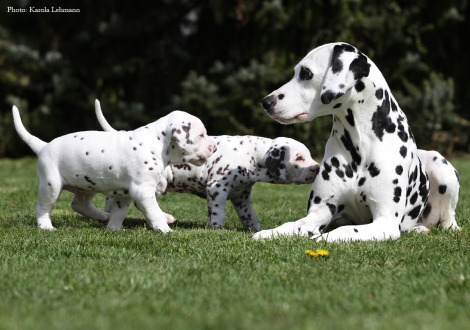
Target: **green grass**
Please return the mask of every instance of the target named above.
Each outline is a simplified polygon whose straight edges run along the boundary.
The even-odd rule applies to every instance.
[[[55,206],[53,217],[55,233],[36,229],[34,209],[37,200],[36,191],[35,159],[0,160],[0,329],[134,329],[143,328],[166,329],[399,329],[468,329],[470,325],[470,160],[456,160],[452,162],[459,171],[462,184],[457,216],[463,231],[459,234],[433,230],[430,235],[407,234],[395,241],[333,244],[319,243],[303,238],[286,238],[262,241],[251,241],[251,234],[243,230],[232,207],[228,207],[228,217],[225,229],[213,230],[206,228],[206,201],[190,195],[170,194],[160,199],[161,208],[179,219],[172,233],[165,235],[148,229],[136,208],[131,208],[123,231],[109,231],[100,223],[83,218],[70,209],[71,194],[64,192]],[[253,198],[262,226],[268,228],[303,217],[306,209],[309,186],[257,184],[254,189]],[[330,253],[329,258],[317,259],[305,255],[305,249],[326,248]],[[104,198],[97,197],[97,206],[103,206]]]

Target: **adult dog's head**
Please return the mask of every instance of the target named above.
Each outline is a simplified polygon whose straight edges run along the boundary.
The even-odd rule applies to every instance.
[[[317,47],[306,55],[294,68],[295,73],[293,78],[287,83],[266,97],[262,99],[261,103],[267,114],[277,121],[283,124],[290,124],[300,122],[309,121],[317,117],[332,113],[338,99],[345,97],[361,78],[369,76],[372,61],[354,47],[345,43],[333,43]]]

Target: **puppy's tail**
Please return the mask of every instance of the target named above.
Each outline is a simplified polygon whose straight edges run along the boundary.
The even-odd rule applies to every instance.
[[[32,135],[26,130],[21,120],[21,119],[18,108],[14,105],[12,110],[15,128],[20,137],[26,142],[33,151],[34,152],[38,155],[39,153],[42,149],[47,143]]]
[[[100,103],[96,98],[95,103],[95,113],[98,120],[100,124],[104,131],[109,132],[116,132],[116,130],[110,126],[106,119],[105,118],[101,110]]]

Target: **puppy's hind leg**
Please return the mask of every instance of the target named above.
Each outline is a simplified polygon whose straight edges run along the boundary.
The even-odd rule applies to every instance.
[[[255,211],[251,199],[251,186],[250,189],[244,192],[238,196],[232,199],[231,201],[238,215],[240,220],[245,228],[249,228],[251,231],[256,232],[260,231],[261,229],[256,212]]]
[[[218,189],[208,188],[207,190],[208,212],[208,216],[207,220],[210,227],[215,228],[222,228],[225,223],[226,214],[225,207],[228,195],[228,192],[219,191]]]
[[[109,221],[106,227],[110,229],[116,230],[120,229],[125,218],[127,214],[129,206],[132,202],[132,198],[114,198],[111,207],[110,212],[110,216]]]
[[[38,167],[37,171],[39,180],[38,195],[38,203],[35,209],[37,223],[40,229],[55,230],[52,224],[51,219],[51,215],[53,206],[57,200],[60,195],[62,188],[62,183],[59,175],[54,175],[54,173],[51,169],[45,170],[44,166],[42,166],[42,163],[38,163]]]
[[[109,212],[104,212],[100,210],[93,205],[92,200],[96,193],[92,192],[82,191],[84,192],[79,192],[75,193],[74,198],[71,204],[72,209],[83,216],[91,218],[98,221],[105,222],[109,221]]]

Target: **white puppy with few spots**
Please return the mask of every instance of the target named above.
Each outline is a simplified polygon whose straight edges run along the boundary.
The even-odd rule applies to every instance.
[[[206,160],[217,149],[214,140],[207,136],[205,127],[199,119],[183,111],[175,111],[156,121],[133,131],[107,132],[89,131],[73,133],[55,139],[47,143],[30,134],[22,124],[18,109],[14,105],[13,112],[15,128],[20,136],[38,156],[37,174],[39,179],[38,202],[35,210],[38,226],[43,229],[54,230],[51,220],[52,208],[62,190],[67,190],[75,194],[71,207],[78,213],[97,220],[108,221],[108,228],[119,229],[127,213],[128,207],[133,199],[151,227],[165,233],[171,231],[164,214],[155,200],[155,192],[161,179],[161,174],[167,165],[189,162],[199,166],[204,164]],[[92,199],[98,192],[115,198],[109,214],[98,209],[92,204]],[[99,101],[94,104],[99,106]]]
[[[208,158],[205,165],[198,167],[188,164],[176,164],[168,166],[164,171],[156,195],[168,192],[176,192],[191,193],[208,200],[208,225],[214,228],[219,228],[224,226],[226,216],[225,207],[227,199],[231,201],[244,227],[256,232],[260,230],[260,225],[251,201],[251,193],[253,185],[257,182],[264,182],[282,184],[294,183],[298,184],[313,183],[319,169],[319,164],[313,160],[307,147],[298,141],[283,137],[272,139],[253,136],[211,136],[217,144],[217,151]],[[114,131],[103,116],[100,107],[95,108],[98,120],[105,131]],[[167,213],[167,221],[171,223],[175,219]],[[105,210],[109,208],[109,198]]]

